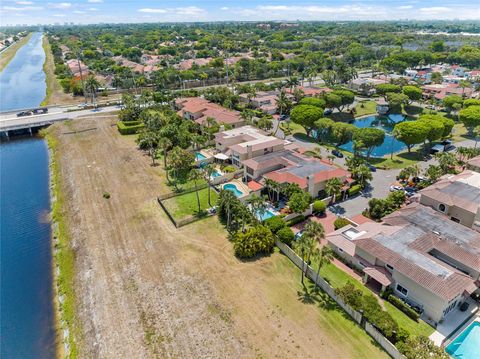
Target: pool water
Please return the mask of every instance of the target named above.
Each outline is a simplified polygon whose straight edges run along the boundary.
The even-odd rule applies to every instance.
[[[262,213],[259,211],[258,210],[256,214],[257,218],[261,221],[264,221],[270,218],[275,216],[275,214],[271,211],[267,209]]]
[[[390,114],[392,115],[380,116],[370,116],[354,120],[353,123],[357,128],[375,128],[383,130],[385,133],[385,139],[382,145],[375,148],[370,156],[374,157],[382,157],[393,152],[394,153],[401,151],[407,148],[404,143],[395,139],[391,134],[395,125],[407,119],[403,114]],[[353,153],[353,142],[352,141],[340,146],[340,148]]]
[[[224,190],[227,190],[233,192],[236,197],[241,197],[243,194],[243,192],[239,190],[238,189],[235,184],[225,184],[223,187]]]
[[[213,178],[216,178],[222,176],[222,174],[216,170],[211,174],[212,179]]]
[[[201,161],[206,159],[206,155],[205,157],[202,153],[198,152],[195,152],[195,157],[196,161]]]
[[[457,359],[475,359],[480,358],[480,322],[476,321],[471,324],[447,346],[446,351],[452,358]]]

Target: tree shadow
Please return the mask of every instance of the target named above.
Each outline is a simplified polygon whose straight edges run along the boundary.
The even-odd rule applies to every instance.
[[[414,116],[422,114],[424,110],[422,107],[418,106],[411,105],[407,105],[403,107],[405,112],[408,116]]]
[[[339,204],[334,204],[328,207],[331,212],[338,215],[341,214],[343,214],[347,211]]]
[[[354,120],[354,116],[350,113],[344,112],[336,112],[326,116],[337,122],[350,122]]]
[[[317,143],[317,140],[313,137],[305,135],[307,134],[300,133],[296,133],[292,136],[297,140],[303,142],[313,143]]]

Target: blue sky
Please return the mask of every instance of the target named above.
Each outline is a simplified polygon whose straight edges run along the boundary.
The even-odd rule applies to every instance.
[[[230,0],[205,0],[201,1],[185,0],[170,1],[156,0],[88,0],[75,1],[71,0],[57,1],[53,0],[1,0],[1,24],[28,24],[64,22],[87,23],[112,22],[176,22],[240,20],[258,21],[269,20],[387,20],[400,19],[476,19],[480,20],[480,0],[435,0],[416,1],[378,0],[303,1],[267,0],[234,1]]]

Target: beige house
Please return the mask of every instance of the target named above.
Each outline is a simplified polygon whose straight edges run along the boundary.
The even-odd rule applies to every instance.
[[[364,273],[364,282],[368,282],[382,290],[391,287],[395,295],[421,310],[425,319],[436,324],[451,313],[475,291],[478,290],[480,275],[480,234],[452,221],[445,221],[444,217],[430,208],[417,203],[411,205],[384,218],[384,223],[367,222],[356,227],[349,225],[327,235],[328,243],[338,255]]]
[[[465,226],[476,230],[480,232],[480,173],[469,170],[466,170],[460,174],[443,176],[438,182],[420,191],[420,203],[430,207],[446,216],[452,220]]]
[[[285,146],[289,141],[282,140],[272,136],[269,136],[264,132],[252,126],[244,126],[234,129],[217,133],[215,136],[216,149],[229,157],[234,165],[240,168],[243,166],[243,161],[267,154],[284,150]]]

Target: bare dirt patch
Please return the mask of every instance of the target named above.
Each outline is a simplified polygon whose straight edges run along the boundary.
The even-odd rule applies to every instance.
[[[277,253],[254,262],[244,263],[235,258],[223,228],[214,217],[176,230],[155,201],[155,196],[168,191],[161,167],[150,167],[150,160],[135,148],[129,139],[121,137],[113,125],[115,117],[98,119],[85,118],[54,125],[51,129],[59,140],[59,147],[63,189],[68,199],[68,222],[76,254],[76,276],[77,314],[83,331],[80,346],[81,357],[112,358],[254,358],[258,357],[279,358],[305,357],[309,358],[387,358],[385,354],[371,344],[371,339],[339,312],[320,308],[315,304],[303,304],[297,294],[299,276],[287,259]],[[88,128],[95,130],[71,134],[64,133]],[[109,199],[102,198],[105,191],[111,194]]]

